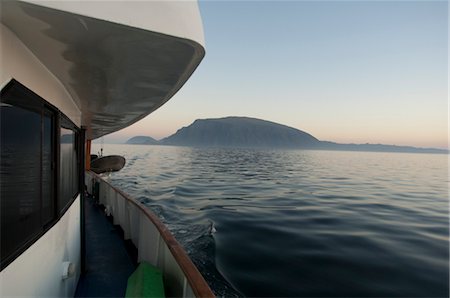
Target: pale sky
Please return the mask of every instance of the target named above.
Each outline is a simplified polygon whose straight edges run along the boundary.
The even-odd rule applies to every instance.
[[[185,86],[164,106],[136,124],[104,138],[104,142],[123,142],[132,136],[145,135],[160,139],[175,133],[177,129],[191,124],[195,119],[231,116],[247,116],[273,121],[308,132],[319,139],[344,143],[377,143],[429,147],[448,148],[448,1],[334,1],[330,2],[282,1],[199,1],[204,26],[206,45],[206,56]]]

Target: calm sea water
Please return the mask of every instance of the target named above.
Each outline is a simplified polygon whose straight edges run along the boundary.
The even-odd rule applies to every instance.
[[[217,295],[226,296],[365,297],[449,297],[449,200],[448,155],[355,152],[259,150],[247,149],[205,149],[178,147],[128,145],[105,145],[104,154],[123,154],[127,160],[126,168],[111,176],[112,183],[143,202],[163,220],[187,251]]]

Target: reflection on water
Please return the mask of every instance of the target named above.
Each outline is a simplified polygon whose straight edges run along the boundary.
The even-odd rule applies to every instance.
[[[105,148],[106,154],[123,154],[128,160],[124,169],[112,176],[113,183],[147,205],[166,223],[194,261],[218,295],[331,297],[354,296],[374,297],[449,296],[449,252],[448,171],[446,155],[311,151],[280,151],[241,149],[203,149],[154,146],[109,145]]]

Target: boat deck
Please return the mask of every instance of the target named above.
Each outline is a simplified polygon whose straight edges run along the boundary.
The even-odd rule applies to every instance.
[[[123,231],[118,227],[113,225],[111,221],[106,216],[102,208],[96,204],[92,197],[86,195],[84,207],[85,213],[86,254],[85,265],[85,272],[81,275],[76,292],[75,297],[124,297],[125,295],[128,277],[133,273],[137,266],[136,261],[136,255],[133,247],[123,240]]]

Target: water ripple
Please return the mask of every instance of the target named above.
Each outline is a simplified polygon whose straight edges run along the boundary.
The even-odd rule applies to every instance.
[[[184,247],[218,296],[365,297],[449,297],[449,243],[448,164],[446,155],[310,151],[287,151],[236,149],[200,149],[175,147],[111,145],[111,154],[124,154],[127,159],[125,168],[111,177],[113,183],[140,200],[158,215]]]

